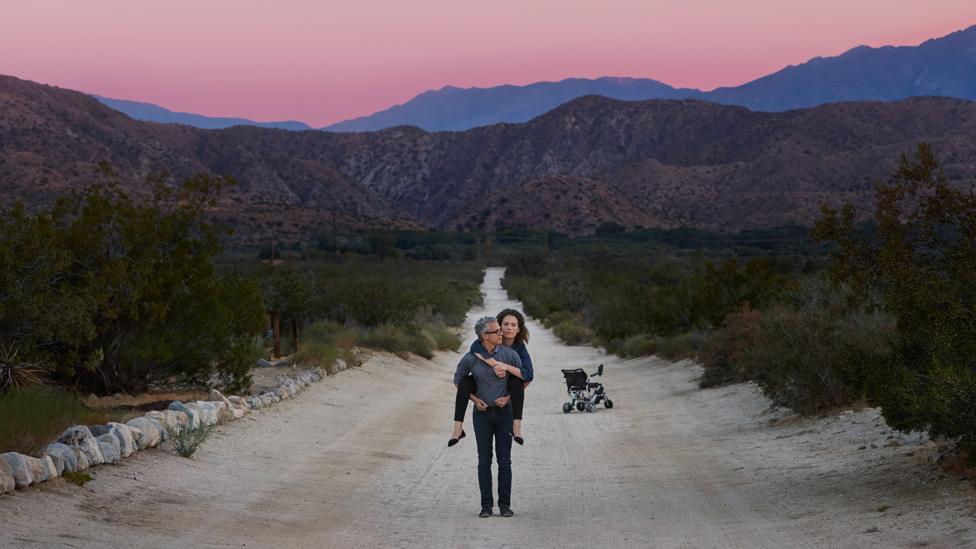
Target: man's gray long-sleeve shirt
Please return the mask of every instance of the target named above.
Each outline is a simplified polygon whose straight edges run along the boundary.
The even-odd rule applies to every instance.
[[[476,396],[486,402],[489,406],[494,405],[494,401],[503,396],[510,396],[507,386],[508,378],[500,379],[495,373],[493,368],[469,352],[462,357],[458,364],[454,377],[454,383],[459,384],[464,376],[470,373],[474,378],[476,386]],[[500,345],[493,352],[483,356],[487,359],[492,358],[500,362],[521,368],[521,360],[518,354],[510,348]]]

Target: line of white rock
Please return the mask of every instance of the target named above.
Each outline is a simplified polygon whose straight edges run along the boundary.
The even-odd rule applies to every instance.
[[[114,464],[138,451],[156,446],[184,429],[195,429],[241,418],[252,410],[265,408],[295,395],[324,376],[321,370],[317,369],[294,377],[279,376],[277,387],[258,396],[225,396],[216,390],[212,390],[208,401],[182,402],[174,400],[165,411],[153,411],[122,424],[113,422],[103,425],[86,426],[79,425],[68,428],[56,441],[47,446],[42,457],[38,458],[13,452],[0,454],[0,494],[56,478],[67,472],[77,472],[102,463]]]

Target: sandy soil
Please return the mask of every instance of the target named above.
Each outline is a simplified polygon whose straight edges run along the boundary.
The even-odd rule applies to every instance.
[[[537,380],[527,392],[525,446],[514,448],[514,519],[479,519],[474,437],[447,449],[453,398],[450,376],[460,355],[445,353],[430,361],[377,354],[363,366],[328,378],[296,398],[223,427],[190,460],[158,450],[139,453],[121,465],[95,467],[97,479],[80,488],[59,480],[0,498],[0,546],[141,547],[202,546],[307,547],[975,547],[976,493],[970,484],[943,473],[929,463],[937,449],[923,437],[904,437],[890,432],[873,409],[808,420],[771,410],[753,386],[741,385],[702,391],[694,385],[701,369],[690,363],[672,364],[655,358],[623,361],[587,347],[566,347],[533,322],[530,348],[537,366]],[[566,391],[559,368],[593,368],[606,363],[604,383],[617,406],[590,414],[560,412]],[[486,281],[486,311],[512,305],[498,284],[499,271],[491,270]],[[470,313],[469,324],[485,309]]]

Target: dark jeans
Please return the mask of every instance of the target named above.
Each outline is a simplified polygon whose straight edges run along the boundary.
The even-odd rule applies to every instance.
[[[476,385],[472,376],[463,376],[456,393],[455,412],[454,421],[463,421],[468,404],[470,395],[476,393]],[[508,388],[511,398],[511,403],[515,419],[521,420],[524,404],[524,381],[515,376],[508,375]]]
[[[500,508],[510,507],[511,499],[512,471],[511,465],[512,429],[513,418],[511,404],[502,408],[492,406],[483,412],[473,410],[473,424],[477,443],[478,457],[478,476],[482,508],[492,508],[494,502],[493,498],[491,465],[493,456],[492,447],[493,439],[498,466],[498,504]]]

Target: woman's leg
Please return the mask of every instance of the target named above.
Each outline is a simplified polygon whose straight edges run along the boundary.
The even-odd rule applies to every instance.
[[[508,387],[511,397],[514,420],[513,423],[513,435],[522,439],[522,432],[521,428],[523,407],[524,407],[524,381],[515,376],[509,376],[508,383]]]
[[[465,376],[458,385],[456,396],[455,406],[454,425],[451,439],[457,439],[462,431],[464,416],[465,415],[470,395],[476,392],[476,386],[472,376]]]

